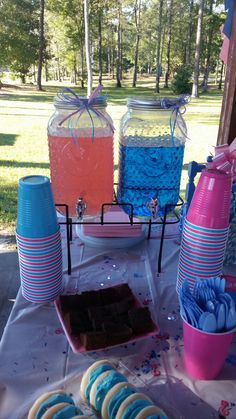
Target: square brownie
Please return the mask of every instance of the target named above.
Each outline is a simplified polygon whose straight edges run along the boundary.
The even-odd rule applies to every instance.
[[[87,350],[93,350],[106,347],[107,343],[106,334],[104,331],[90,331],[92,332],[88,332],[80,333],[80,340],[82,344],[85,348]]]
[[[115,327],[111,325],[105,324],[104,323],[104,328],[107,333],[107,345],[114,345],[126,342],[131,338],[132,334],[132,329],[126,324],[116,324]]]
[[[141,307],[139,308],[134,308],[130,310],[129,310],[128,314],[130,327],[132,328],[134,334],[136,335],[145,333],[153,331],[155,326],[151,318],[151,316],[148,307]]]
[[[79,333],[93,330],[93,325],[91,321],[88,316],[87,312],[85,311],[75,311],[71,310],[69,314],[70,323],[71,331],[73,335],[79,335]]]

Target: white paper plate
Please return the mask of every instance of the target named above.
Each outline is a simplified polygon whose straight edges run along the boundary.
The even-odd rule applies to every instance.
[[[92,247],[99,247],[118,248],[122,248],[131,247],[139,243],[145,239],[146,235],[145,231],[141,231],[141,233],[139,236],[131,237],[95,237],[84,235],[83,233],[80,225],[76,225],[76,233],[79,238],[86,244]]]

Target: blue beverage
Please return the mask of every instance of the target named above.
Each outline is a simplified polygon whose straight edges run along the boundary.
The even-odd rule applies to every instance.
[[[175,137],[171,143],[169,136],[165,136],[156,138],[150,138],[130,136],[122,139],[120,143],[119,156],[119,172],[118,195],[118,202],[123,203],[129,203],[133,204],[134,210],[134,215],[140,217],[151,217],[151,212],[148,206],[152,198],[157,198],[158,212],[158,216],[163,216],[165,205],[168,205],[167,212],[173,210],[178,201],[184,152],[184,143]],[[125,212],[130,214],[130,206],[122,206]]]

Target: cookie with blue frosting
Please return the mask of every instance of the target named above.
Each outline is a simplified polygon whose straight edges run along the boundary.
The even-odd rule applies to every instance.
[[[168,418],[164,411],[157,406],[146,406],[148,407],[144,407],[138,414],[135,419],[168,419]]]
[[[118,383],[125,382],[127,382],[127,378],[116,370],[109,370],[100,375],[94,382],[91,388],[90,395],[90,404],[94,410],[100,414],[102,409],[103,402],[106,396],[106,395],[111,388]]]
[[[75,404],[71,396],[62,390],[56,390],[54,391],[46,392],[37,399],[31,408],[28,414],[28,419],[69,419],[77,415],[83,415],[82,411],[79,407],[75,406]]]
[[[98,377],[105,372],[110,370],[114,370],[115,368],[114,364],[110,361],[105,359],[104,360],[100,360],[95,362],[87,369],[83,375],[81,382],[80,389],[80,393],[83,400],[90,404],[90,394],[91,388],[93,384]]]
[[[148,406],[152,406],[154,404],[153,403],[150,398],[145,395],[142,393],[137,392],[137,393],[132,394],[125,399],[121,404],[118,410],[116,415],[116,419],[134,419],[139,414],[142,409]]]
[[[115,384],[107,393],[103,402],[102,406],[101,417],[104,419],[115,419],[119,408],[122,402],[128,397],[132,394],[136,393],[137,391],[135,387],[129,383],[127,382],[120,382],[122,383]]]

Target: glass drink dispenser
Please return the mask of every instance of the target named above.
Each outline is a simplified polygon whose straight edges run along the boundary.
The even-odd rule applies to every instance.
[[[153,207],[156,207],[156,215],[162,216],[166,207],[167,212],[170,212],[178,202],[181,176],[185,144],[187,133],[186,126],[179,108],[187,102],[183,98],[174,100],[165,99],[157,100],[135,99],[128,99],[128,110],[122,118],[120,125],[119,156],[119,177],[117,194],[119,203],[128,203],[133,205],[134,210],[133,214],[138,217],[148,217],[153,216]],[[130,215],[130,205],[121,207]]]
[[[71,89],[67,89],[64,93],[59,94],[54,101],[55,112],[50,119],[48,125],[48,139],[50,166],[51,180],[54,199],[57,204],[69,204],[69,217],[78,216],[79,218],[86,217],[94,217],[100,214],[102,204],[112,202],[113,196],[113,123],[106,111],[106,99],[102,96],[96,96],[91,100],[84,97],[78,97]],[[63,212],[62,207],[58,207],[59,212]]]

